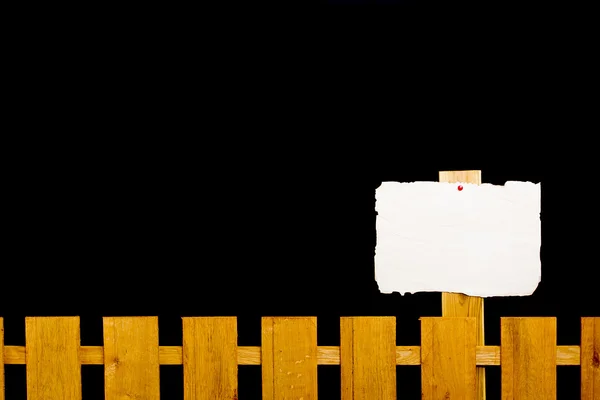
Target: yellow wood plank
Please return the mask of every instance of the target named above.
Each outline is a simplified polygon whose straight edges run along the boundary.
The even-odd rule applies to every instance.
[[[341,400],[354,400],[354,361],[354,317],[340,317],[340,362],[341,384]]]
[[[483,298],[479,297],[468,296],[460,293],[442,293],[442,317],[472,317],[476,318],[477,336],[477,345],[484,346],[484,313]],[[442,182],[454,183],[458,182],[476,184],[480,185],[482,182],[482,175],[480,170],[466,170],[462,171],[439,171],[439,181]],[[477,400],[485,400],[485,368],[477,368]]]
[[[0,317],[0,400],[5,400],[5,384],[4,363],[5,363],[4,356],[4,332],[3,319],[4,318]]]
[[[396,317],[342,317],[340,323],[341,400],[366,400],[381,399],[392,400],[396,399]]]
[[[159,383],[159,350],[158,317],[103,317],[104,342],[105,386],[105,400],[129,400],[133,399],[154,400],[159,400],[160,396]]]
[[[26,368],[27,396],[28,400],[46,400],[50,399],[73,400],[82,400],[81,374],[81,365],[79,356],[80,338],[80,317],[26,317]]]
[[[600,400],[600,317],[586,317],[581,319],[581,354],[580,358],[581,362],[581,400]]]
[[[532,318],[513,317],[509,318],[501,318],[501,364],[502,400],[556,400],[556,367],[557,345],[556,318],[552,317],[538,317]]]
[[[317,400],[317,322],[315,317],[263,317],[262,322],[262,343],[261,347],[262,363],[263,400]]]
[[[237,332],[237,317],[183,317],[183,358],[184,400],[228,400],[237,399],[238,395]]]
[[[458,182],[476,184],[480,185],[482,182],[482,174],[480,170],[462,170],[458,171],[439,171],[439,181],[442,182],[454,183]]]
[[[466,318],[440,317],[421,318],[421,360],[422,400],[444,399],[449,400],[475,400],[477,395],[476,378],[476,319],[472,317]]]
[[[274,318],[268,317],[263,317],[261,320],[261,361],[262,383],[262,400],[275,400],[275,391],[275,370],[273,349],[274,347]]]

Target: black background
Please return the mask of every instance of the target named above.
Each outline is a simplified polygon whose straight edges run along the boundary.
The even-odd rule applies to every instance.
[[[500,345],[500,316],[549,316],[558,317],[558,345],[579,345],[580,316],[600,316],[595,277],[595,197],[584,185],[594,181],[593,171],[577,163],[561,164],[540,149],[525,150],[515,142],[494,142],[500,155],[494,158],[489,146],[448,134],[445,139],[418,132],[391,135],[382,141],[372,138],[350,148],[348,138],[339,141],[309,140],[304,136],[278,135],[263,137],[255,131],[240,135],[222,131],[216,141],[203,133],[188,141],[165,136],[108,139],[104,134],[78,142],[77,137],[29,141],[13,148],[5,195],[10,200],[5,212],[9,236],[5,239],[0,314],[4,317],[6,345],[24,345],[24,317],[40,315],[81,315],[82,345],[102,345],[102,316],[159,315],[160,345],[181,345],[181,316],[237,315],[240,346],[260,346],[260,316],[281,315],[318,316],[318,345],[339,345],[339,317],[369,315],[397,316],[397,345],[419,345],[419,316],[441,316],[441,294],[425,293],[404,296],[379,294],[374,280],[375,214],[375,191],[382,181],[437,181],[439,170],[481,169],[484,183],[502,184],[508,180],[542,182],[542,283],[531,297],[485,299],[486,344]],[[260,366],[239,366],[239,399],[260,399]],[[182,367],[161,365],[161,390],[163,399],[182,399]],[[578,398],[580,377],[578,367],[558,367],[558,399]],[[319,398],[339,400],[339,366],[319,366]],[[419,399],[420,371],[418,367],[398,366],[398,391],[408,398]],[[103,399],[103,367],[83,366],[84,399]],[[25,366],[7,365],[6,388],[9,399],[25,399]],[[500,367],[488,367],[488,399],[500,399]],[[477,146],[486,157],[472,157]]]

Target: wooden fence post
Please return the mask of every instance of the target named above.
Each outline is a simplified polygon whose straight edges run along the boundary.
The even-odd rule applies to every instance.
[[[104,341],[105,393],[105,400],[119,400],[127,398],[150,400],[159,400],[160,396],[159,379],[159,350],[158,317],[103,317]]]
[[[600,399],[600,317],[586,317],[581,319],[581,355],[580,359],[581,375],[581,400],[596,400]]]
[[[342,317],[340,323],[341,400],[371,400],[378,399],[393,400],[397,399],[396,374],[396,317]]]
[[[475,318],[421,317],[421,365],[422,387],[422,400],[435,400],[439,399],[456,400],[475,400],[477,395],[476,378],[476,339],[477,331]]]
[[[80,348],[80,317],[26,317],[26,366],[27,396],[28,400],[44,400],[48,399],[77,400],[82,400]]]
[[[556,400],[557,337],[556,324],[556,318],[552,317],[512,317],[510,318],[501,318],[501,388],[503,400]]]
[[[485,342],[484,337],[484,307],[483,298],[479,297],[468,296],[460,293],[442,293],[442,317],[472,317],[476,318],[477,335],[477,346],[483,346]],[[476,184],[480,185],[482,181],[480,170],[469,170],[465,171],[439,171],[439,181],[442,182],[454,183],[459,182]],[[476,380],[477,390],[477,400],[485,400],[486,396],[485,385],[485,367],[478,367]]]
[[[182,349],[183,359],[184,393],[184,400],[232,400],[238,398],[238,358],[237,335],[237,317],[183,317],[183,345]]]
[[[317,322],[315,317],[262,317],[262,324],[261,364],[262,370],[262,386],[263,400],[296,400],[301,398],[305,400],[317,400],[318,393],[317,382]]]

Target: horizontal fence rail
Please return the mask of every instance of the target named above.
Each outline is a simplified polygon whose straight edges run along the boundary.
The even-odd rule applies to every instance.
[[[475,318],[421,317],[421,346],[396,346],[396,317],[341,317],[340,322],[340,346],[317,346],[317,319],[313,317],[262,317],[261,346],[237,346],[237,317],[183,317],[182,346],[158,346],[158,317],[103,317],[104,346],[80,346],[80,317],[26,317],[26,346],[4,345],[3,321],[0,317],[0,400],[4,400],[4,365],[17,364],[26,365],[28,400],[49,399],[82,400],[81,365],[104,365],[106,400],[124,398],[159,399],[159,365],[183,365],[184,399],[197,400],[237,399],[237,371],[239,365],[261,365],[263,400],[317,399],[317,365],[340,365],[342,400],[396,399],[396,365],[412,365],[421,367],[422,399],[476,399],[476,366],[501,366],[502,399],[556,399],[556,366],[572,365],[581,368],[581,400],[600,400],[600,317],[581,318],[581,345],[556,346],[556,317],[501,318],[501,346],[477,346]]]
[[[421,365],[421,346],[396,346],[395,353],[395,365],[413,366]],[[476,366],[500,366],[500,346],[476,346]],[[580,366],[580,346],[556,346],[556,366]],[[235,358],[238,365],[261,365],[261,346],[238,346]],[[183,365],[183,355],[182,346],[159,346],[159,365]],[[82,365],[104,365],[104,348],[100,346],[80,346],[80,361]],[[317,365],[340,365],[340,346],[317,346]],[[4,365],[26,365],[26,353],[25,346],[4,346]]]

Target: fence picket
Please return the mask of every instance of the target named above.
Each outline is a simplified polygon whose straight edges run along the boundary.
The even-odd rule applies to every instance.
[[[26,370],[27,396],[28,400],[43,400],[50,399],[73,400],[82,400],[80,349],[80,317],[26,317]]]
[[[596,400],[600,399],[600,317],[585,317],[581,319],[581,355],[580,359],[581,369],[581,400]]]
[[[183,317],[183,350],[184,400],[228,400],[237,399],[238,393],[237,336],[237,319],[233,317]]]
[[[262,366],[263,400],[317,400],[317,329],[315,317],[262,317],[262,342],[261,346]]]
[[[396,387],[396,317],[342,317],[340,323],[341,396],[342,400],[365,400],[380,399],[393,400],[397,398]]]
[[[556,318],[552,317],[512,317],[508,318],[501,318],[501,388],[503,400],[556,400],[556,369],[557,341]]]
[[[477,319],[473,317],[429,317],[421,319],[421,360],[422,400],[438,399],[475,400],[477,396],[477,375],[476,356],[477,334]]]
[[[105,400],[119,400],[127,398],[150,400],[159,400],[160,396],[159,381],[159,352],[158,317],[103,317],[104,342],[105,388]]]

